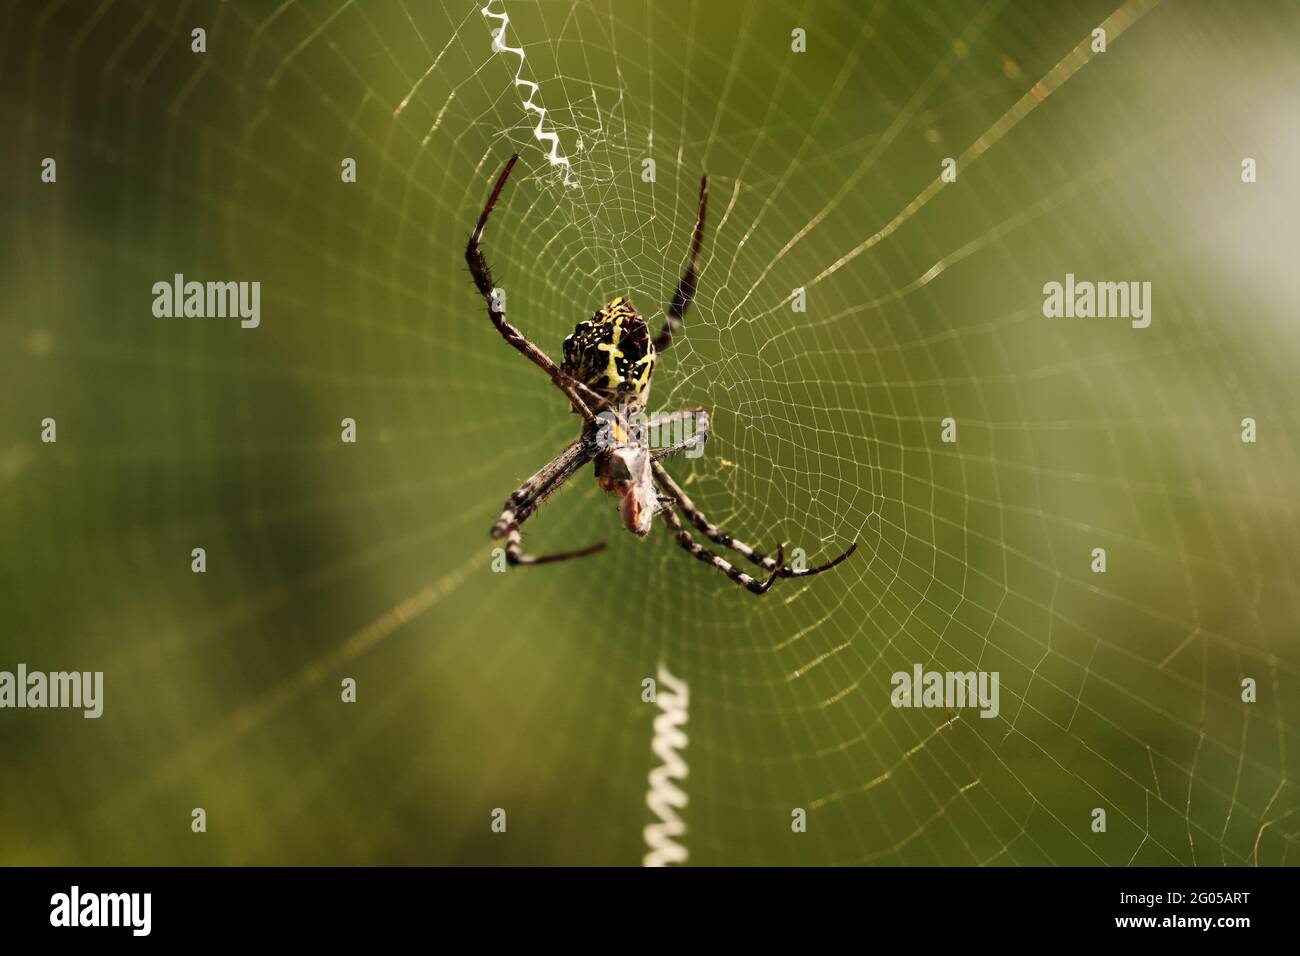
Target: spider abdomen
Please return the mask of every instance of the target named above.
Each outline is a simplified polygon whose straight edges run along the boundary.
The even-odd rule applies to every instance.
[[[612,401],[646,403],[655,359],[655,349],[645,321],[626,298],[619,296],[595,313],[592,318],[578,323],[573,333],[564,339],[562,370]]]

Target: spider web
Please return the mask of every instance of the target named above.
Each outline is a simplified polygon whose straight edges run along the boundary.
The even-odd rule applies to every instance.
[[[14,862],[376,862],[637,863],[655,707],[639,695],[661,661],[690,685],[686,845],[692,863],[1273,865],[1295,863],[1298,579],[1295,223],[1289,170],[1300,148],[1286,115],[1297,91],[1293,6],[1233,11],[1155,3],[872,5],[541,3],[288,3],[51,5],[29,24],[11,9],[1,65],[15,170],[60,155],[59,192],[23,188],[8,237],[18,254],[4,334],[18,387],[0,474],[25,510],[4,512],[9,539],[43,546],[6,561],[15,658],[102,666],[115,693],[103,730],[27,718],[2,818]],[[633,541],[586,470],[523,528],[535,554],[610,541],[598,558],[495,575],[487,533],[506,495],[575,435],[563,398],[492,330],[463,268],[463,242],[510,153],[522,155],[483,240],[511,320],[553,355],[576,321],[623,293],[656,325],[684,267],[701,171],[710,174],[709,217],[697,300],[654,380],[653,408],[709,407],[714,429],[703,457],[667,465],[714,522],[765,551],[784,540],[818,563],[859,542],[847,564],[756,599],[684,554],[662,530]],[[262,328],[151,319],[142,289],[173,274],[263,281]],[[1065,276],[1153,282],[1153,325],[1044,318],[1041,287]],[[890,707],[891,674],[925,670],[999,672],[1000,714]],[[200,804],[222,820],[200,849],[153,821]],[[58,460],[32,442],[30,423],[61,408]],[[84,794],[71,767],[93,758],[104,785]],[[213,570],[191,577],[186,554],[206,546]],[[357,678],[358,705],[337,703],[341,677]],[[189,52],[191,27],[208,29],[208,53]],[[1260,182],[1241,183],[1242,157],[1259,159]],[[358,422],[356,446],[337,441],[342,417]],[[339,182],[341,158],[356,159],[358,183]],[[496,807],[510,814],[506,836],[488,830]],[[1245,416],[1260,422],[1256,445],[1239,438]],[[944,157],[957,159],[957,181],[938,178]],[[1243,677],[1257,681],[1258,702],[1241,701]],[[59,603],[49,575],[80,597]]]

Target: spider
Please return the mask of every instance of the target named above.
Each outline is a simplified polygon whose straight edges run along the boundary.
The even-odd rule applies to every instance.
[[[640,537],[648,535],[657,514],[683,549],[756,595],[766,594],[778,578],[806,577],[822,573],[845,561],[857,549],[857,541],[835,559],[814,568],[797,569],[784,565],[784,544],[778,544],[774,557],[768,557],[710,522],[662,466],[661,460],[704,442],[708,438],[709,418],[703,407],[656,416],[644,427],[628,428],[629,415],[645,409],[657,354],[669,349],[695,294],[707,203],[707,176],[702,177],[689,262],[679,282],[659,334],[652,339],[645,320],[625,297],[616,297],[587,320],[578,323],[563,345],[563,360],[560,366],[506,319],[503,304],[480,245],[486,224],[519,156],[512,155],[497,180],[466,247],[466,259],[476,287],[485,300],[490,321],[507,342],[545,372],[583,419],[582,433],[574,441],[511,494],[491,532],[492,539],[506,539],[505,554],[509,565],[537,565],[585,557],[603,550],[604,542],[573,551],[536,556],[523,553],[521,525],[582,466],[593,461],[600,488],[619,495],[619,509],[625,528]],[[675,512],[676,508],[708,540],[734,551],[769,574],[759,581],[697,542]],[[647,435],[673,435],[675,442],[652,448]],[[694,420],[695,434],[683,439],[682,421]]]

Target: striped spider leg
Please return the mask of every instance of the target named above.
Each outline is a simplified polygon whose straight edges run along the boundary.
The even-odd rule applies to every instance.
[[[702,406],[652,417],[646,425],[648,433],[659,438],[652,451],[652,460],[657,461],[700,446],[708,439],[712,422],[707,411]],[[694,426],[694,432],[688,435],[684,432],[687,424]],[[674,442],[670,444],[663,443],[666,435],[674,436]]]
[[[665,323],[661,331],[654,341],[655,352],[665,352],[671,346],[674,334],[680,329],[683,319],[693,300],[697,288],[698,262],[703,239],[707,199],[708,176],[704,175],[701,179],[696,221],[687,268],[680,280],[666,315]]]
[[[466,247],[466,259],[476,287],[485,300],[490,320],[506,341],[549,375],[552,381],[568,398],[573,409],[589,422],[593,417],[592,407],[603,405],[604,399],[588,386],[564,373],[544,351],[529,340],[521,331],[506,320],[504,309],[497,295],[490,268],[480,246],[483,232],[490,215],[518,158],[518,154],[513,154],[500,174]]]
[[[736,567],[712,551],[696,542],[689,531],[682,524],[670,506],[659,513],[678,544],[692,556],[716,568],[734,582],[757,595],[765,594],[772,586],[779,575],[780,565],[783,559],[784,544],[778,544],[775,561],[777,568],[766,580],[761,582]]]
[[[563,452],[528,479],[506,500],[502,514],[490,532],[493,539],[506,538],[506,558],[509,565],[533,565],[551,563],[588,556],[604,549],[603,542],[578,550],[540,556],[523,554],[521,526],[551,494],[555,492],[584,465],[595,457],[585,428],[584,435],[569,445]]]
[[[777,578],[791,578],[812,576],[834,568],[853,554],[858,546],[857,540],[844,552],[832,560],[814,568],[796,569],[783,564],[784,548],[779,545],[775,557],[768,557],[710,522],[704,514],[657,460],[652,466],[655,481],[695,527],[711,541],[734,550],[753,564],[771,573],[766,582],[759,582],[751,576],[740,571],[720,556],[698,544],[670,508],[662,512],[662,517],[679,544],[696,558],[712,565],[731,579],[756,594],[765,594]]]

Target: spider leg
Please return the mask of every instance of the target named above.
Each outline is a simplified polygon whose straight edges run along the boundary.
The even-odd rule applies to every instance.
[[[706,174],[701,180],[697,218],[690,253],[690,259],[686,270],[680,280],[667,313],[665,324],[654,342],[655,350],[659,352],[665,351],[671,346],[674,334],[680,329],[683,319],[693,300],[696,290],[698,261],[702,243],[707,202],[707,191],[708,179]]]
[[[522,550],[522,535],[520,527],[548,497],[560,488],[578,469],[591,460],[592,456],[589,445],[582,437],[569,445],[563,452],[528,479],[506,500],[502,514],[492,529],[491,536],[495,539],[505,538],[507,543],[505,553],[509,565],[529,565],[550,563],[582,557],[598,552],[605,547],[604,542],[578,550],[540,556],[525,554]]]
[[[574,410],[589,422],[593,417],[591,405],[599,405],[603,401],[597,393],[564,373],[545,352],[533,343],[517,328],[507,321],[498,297],[494,295],[495,287],[490,268],[480,246],[482,235],[490,215],[518,158],[518,154],[513,154],[500,174],[466,247],[466,259],[476,287],[485,300],[490,320],[506,341],[549,375],[552,381],[568,398]]]
[[[648,435],[658,440],[652,443],[652,459],[656,461],[675,455],[683,451],[702,446],[709,436],[711,423],[708,412],[701,407],[656,416],[650,419],[646,426]],[[694,433],[690,435],[682,434],[687,423],[694,425]],[[678,439],[672,444],[663,443],[670,436]]]
[[[761,582],[737,568],[721,557],[696,542],[671,509],[661,512],[662,518],[681,547],[694,557],[714,567],[726,575],[730,580],[757,595],[766,594],[778,577],[784,550],[784,544],[777,545],[776,569],[766,580]]]
[[[783,565],[781,553],[774,559],[766,556],[729,533],[712,524],[661,465],[656,462],[652,466],[655,479],[681,509],[683,513],[699,531],[712,541],[736,551],[752,563],[780,577],[791,578],[812,576],[831,569],[847,559],[855,552],[858,544],[856,540],[847,550],[832,560],[816,567],[798,570]]]
[[[602,551],[606,546],[604,541],[582,549],[539,556],[523,553],[522,548],[522,536],[518,522],[510,521],[503,532],[507,542],[505,553],[508,564],[523,566],[552,563],[584,557]]]

